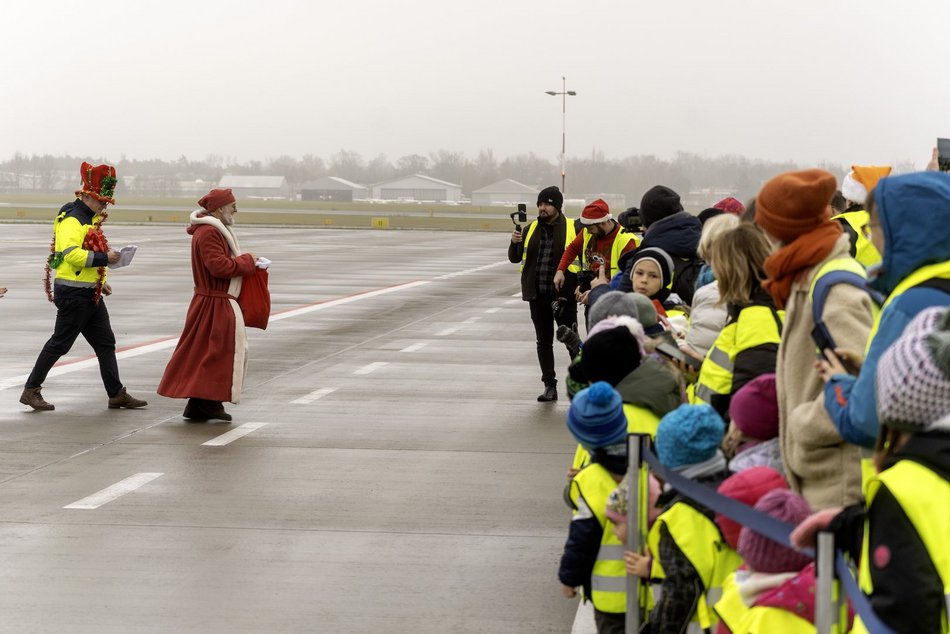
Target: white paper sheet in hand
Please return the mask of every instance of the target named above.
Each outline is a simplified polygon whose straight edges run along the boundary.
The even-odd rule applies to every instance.
[[[108,264],[109,268],[121,268],[129,265],[131,262],[137,249],[137,245],[128,245],[119,249],[120,258],[116,263]]]

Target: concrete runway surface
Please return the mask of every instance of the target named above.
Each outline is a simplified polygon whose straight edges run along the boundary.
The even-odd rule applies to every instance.
[[[520,300],[518,267],[506,261],[507,233],[484,233],[241,227],[235,227],[243,250],[273,259],[270,280],[274,314],[267,331],[250,330],[249,368],[242,403],[227,406],[234,423],[194,424],[180,418],[184,402],[154,394],[181,327],[192,292],[188,238],[182,226],[106,226],[111,246],[140,245],[131,267],[110,272],[114,295],[106,299],[119,347],[119,371],[130,393],[150,402],[143,410],[109,410],[93,353],[81,337],[44,384],[43,396],[57,406],[55,412],[35,412],[17,402],[23,383],[52,328],[56,309],[46,301],[41,281],[53,224],[4,224],[5,264],[0,285],[11,289],[0,301],[4,332],[0,388],[0,632],[570,632],[578,603],[562,598],[556,572],[570,517],[561,495],[574,446],[564,424],[568,400],[542,405],[534,400],[542,388],[527,305]],[[569,359],[557,343],[559,380]]]

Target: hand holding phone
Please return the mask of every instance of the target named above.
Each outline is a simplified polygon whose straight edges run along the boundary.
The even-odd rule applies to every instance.
[[[944,138],[937,138],[937,166],[939,171],[946,172],[950,171],[950,139]]]

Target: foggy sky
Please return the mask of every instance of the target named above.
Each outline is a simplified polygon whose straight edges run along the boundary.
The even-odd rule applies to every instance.
[[[543,93],[562,89],[561,75],[578,95],[567,99],[567,156],[654,154],[667,159],[678,151],[800,162],[889,163],[907,160],[922,168],[937,136],[950,136],[950,82],[946,71],[950,1],[932,0],[898,3],[875,0],[798,0],[791,2],[728,0],[598,0],[369,1],[260,1],[150,0],[109,3],[39,0],[4,4],[0,10],[0,70],[0,159],[15,153],[166,159],[220,155],[242,161],[309,154],[327,157],[344,148],[370,158],[383,153],[390,159],[444,149],[472,155],[490,148],[497,158],[531,152],[555,161],[561,151],[561,99]]]

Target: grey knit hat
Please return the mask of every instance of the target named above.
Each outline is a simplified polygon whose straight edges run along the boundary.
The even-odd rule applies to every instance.
[[[588,319],[588,328],[590,328],[607,316],[615,316],[626,315],[639,320],[639,315],[637,305],[632,293],[627,293],[620,291],[609,291],[601,296],[590,308]]]
[[[878,416],[881,423],[902,431],[950,431],[950,310],[946,307],[932,307],[923,311],[908,324],[900,338],[884,352],[879,362],[876,375]]]

